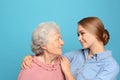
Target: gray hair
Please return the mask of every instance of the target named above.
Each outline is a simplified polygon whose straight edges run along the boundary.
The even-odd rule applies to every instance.
[[[35,30],[33,31],[32,36],[32,41],[31,48],[32,50],[36,55],[42,53],[43,51],[44,50],[40,47],[47,44],[48,42],[48,37],[50,32],[53,31],[60,32],[59,27],[55,22],[45,22],[40,24],[39,24]]]

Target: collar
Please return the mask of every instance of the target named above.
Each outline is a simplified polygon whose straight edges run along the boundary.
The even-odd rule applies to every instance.
[[[107,58],[112,56],[112,51],[108,50],[105,50],[107,51],[97,53],[92,56],[91,58],[93,58],[97,60],[95,61],[99,61]],[[83,50],[85,57],[86,62],[88,59],[87,58],[89,50],[90,49],[83,49]]]
[[[33,62],[40,67],[48,71],[53,71],[57,70],[60,64],[59,56],[57,62],[54,64],[48,64],[44,63],[39,60],[38,60],[37,56],[34,56],[33,58]]]

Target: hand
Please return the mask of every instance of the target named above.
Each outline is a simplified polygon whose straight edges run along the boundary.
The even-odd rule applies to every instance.
[[[66,79],[67,80],[75,80],[71,72],[70,67],[70,63],[68,59],[64,57],[61,57],[60,59],[61,63],[61,67]]]
[[[64,57],[61,57],[61,67],[64,73],[71,71],[70,70],[70,63],[68,59]]]
[[[25,56],[22,62],[21,68],[23,69],[27,69],[28,67],[31,68],[32,67],[31,64],[33,58],[32,55],[27,55],[29,56]]]

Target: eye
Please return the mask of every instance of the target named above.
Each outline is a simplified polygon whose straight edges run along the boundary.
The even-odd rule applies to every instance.
[[[77,33],[78,37],[81,35],[82,36],[86,33],[84,32],[79,32],[81,33]]]
[[[62,39],[63,38],[59,37],[55,40],[57,41],[61,41]]]
[[[77,34],[78,38],[80,35],[78,32]]]
[[[84,35],[86,33],[82,32],[81,31],[81,35]]]
[[[63,40],[61,36],[59,39],[59,40]]]

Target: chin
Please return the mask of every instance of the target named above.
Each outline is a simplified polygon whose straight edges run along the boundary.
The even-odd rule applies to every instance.
[[[61,49],[58,53],[58,55],[62,55],[62,51]]]
[[[55,55],[59,56],[63,54],[62,53],[58,53]]]
[[[82,46],[83,49],[87,49],[89,47],[86,46]]]
[[[57,54],[60,55],[62,55],[62,53]]]

